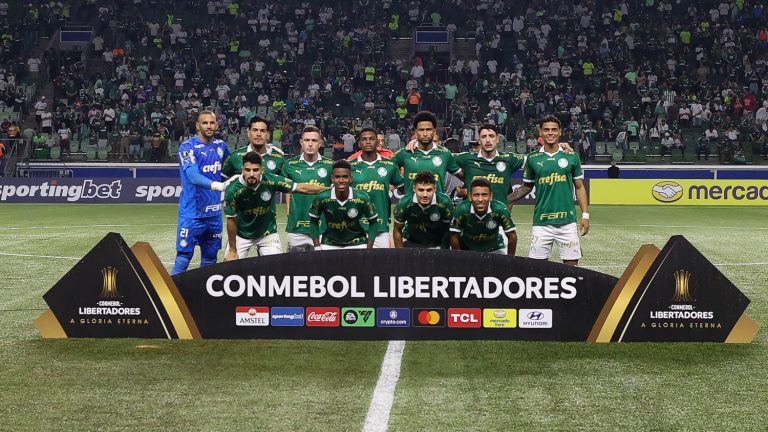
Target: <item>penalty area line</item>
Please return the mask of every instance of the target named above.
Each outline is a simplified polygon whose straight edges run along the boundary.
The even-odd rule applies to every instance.
[[[382,363],[381,371],[374,391],[369,408],[362,430],[364,432],[386,432],[388,428],[388,424],[396,387],[400,374],[401,363],[405,345],[405,341],[390,341]]]

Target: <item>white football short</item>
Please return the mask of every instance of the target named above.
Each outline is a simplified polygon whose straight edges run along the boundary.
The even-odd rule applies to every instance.
[[[320,250],[326,251],[329,250],[355,249],[365,249],[367,248],[367,244],[363,244],[351,246],[339,246],[323,244],[320,246]]]
[[[379,233],[376,237],[374,241],[373,247],[374,249],[381,248],[391,248],[391,240],[389,232],[382,232],[384,233]]]
[[[259,256],[272,255],[282,253],[282,247],[279,235],[277,233],[273,233],[258,239],[248,239],[237,236],[236,241],[237,254],[239,259],[247,258],[251,248],[254,247]]]
[[[288,245],[287,250],[289,253],[294,252],[312,251],[314,247],[314,243],[312,239],[309,235],[296,233],[287,233],[287,239]]]
[[[540,259],[549,259],[552,249],[553,242],[557,247],[561,260],[579,260],[582,256],[580,245],[580,239],[576,222],[564,225],[553,225],[541,226],[537,225],[532,228],[531,244],[529,254],[529,258]]]

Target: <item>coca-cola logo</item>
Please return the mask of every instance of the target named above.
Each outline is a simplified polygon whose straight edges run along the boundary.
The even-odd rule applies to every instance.
[[[306,325],[310,327],[316,326],[329,327],[335,327],[340,325],[340,312],[339,308],[331,307],[308,307],[306,311],[307,314]]]

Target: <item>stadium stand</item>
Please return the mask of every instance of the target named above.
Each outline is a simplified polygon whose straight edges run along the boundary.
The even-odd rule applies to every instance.
[[[72,132],[70,151],[35,152],[30,143],[7,153],[17,155],[20,164],[35,156],[68,160],[150,161],[152,137],[163,124],[162,160],[171,161],[178,143],[194,132],[195,113],[209,105],[217,111],[221,134],[233,149],[247,143],[243,127],[250,117],[261,114],[274,122],[273,141],[289,154],[297,152],[298,132],[306,125],[318,125],[325,133],[329,149],[345,132],[372,126],[399,135],[401,144],[410,139],[409,118],[419,108],[437,113],[443,139],[460,137],[464,124],[474,128],[484,122],[498,123],[509,150],[533,150],[528,138],[537,134],[536,119],[543,113],[557,114],[565,127],[563,135],[586,161],[624,161],[628,163],[759,163],[767,157],[768,87],[767,55],[768,35],[764,5],[756,1],[560,0],[497,0],[422,2],[401,0],[283,1],[130,0],[33,2],[0,2],[2,50],[0,74],[1,119],[27,129],[41,126],[48,115],[54,126],[64,122]],[[680,145],[663,157],[659,140],[667,131]],[[125,156],[118,151],[123,135],[137,151]],[[720,134],[698,143],[711,124]],[[701,145],[712,157],[697,157]]]

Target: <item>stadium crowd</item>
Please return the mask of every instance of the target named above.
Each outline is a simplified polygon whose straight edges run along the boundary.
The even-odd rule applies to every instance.
[[[46,2],[34,0],[20,12],[22,19],[10,19],[8,4],[0,1],[3,70],[0,87],[5,105],[34,109],[39,133],[55,137],[64,153],[92,145],[110,149],[113,159],[159,161],[175,156],[173,145],[194,134],[194,119],[201,108],[213,107],[223,139],[244,145],[244,126],[257,114],[273,121],[272,140],[288,154],[296,154],[301,129],[312,124],[322,129],[327,143],[341,145],[343,136],[371,126],[385,133],[391,150],[410,140],[409,119],[420,109],[435,112],[441,121],[441,139],[456,137],[465,149],[477,138],[480,123],[494,122],[513,150],[531,150],[539,146],[536,118],[553,113],[563,122],[564,136],[586,161],[594,159],[602,141],[624,150],[674,156],[677,151],[707,159],[712,153],[736,163],[753,153],[768,157],[768,72],[766,68],[768,29],[764,4],[756,1],[690,0],[549,0],[407,1],[403,0],[291,1],[135,0]],[[71,16],[94,27],[89,56],[105,65],[95,75],[80,58],[69,60],[49,52],[30,58],[30,41],[57,28]],[[388,47],[396,37],[408,37],[420,25],[449,28],[455,37],[476,41],[474,55],[452,59],[432,51],[412,58],[389,58]],[[20,101],[13,90],[17,81],[45,83],[44,78],[54,82],[54,100]]]

